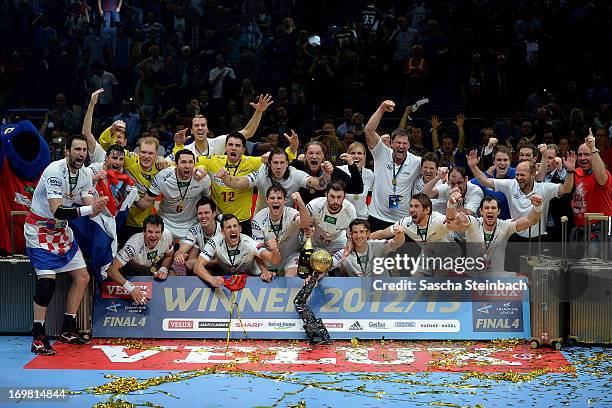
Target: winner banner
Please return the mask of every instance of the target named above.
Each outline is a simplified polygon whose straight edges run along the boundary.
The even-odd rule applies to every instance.
[[[489,340],[501,338],[530,338],[529,295],[525,279],[513,278],[492,279],[450,278],[326,278],[320,281],[313,291],[308,303],[316,315],[321,318],[333,339],[349,339],[356,337],[363,339],[464,340]],[[151,277],[133,277],[131,282],[146,292],[147,306],[134,305],[129,294],[119,285],[109,282],[97,284],[94,304],[93,337],[156,338],[225,338],[229,329],[231,338],[266,339],[306,339],[302,322],[294,308],[293,299],[303,285],[303,280],[296,278],[276,278],[270,283],[263,282],[257,277],[248,277],[245,288],[232,294],[227,288],[221,287],[214,290],[196,277],[169,277],[165,282],[157,282]]]

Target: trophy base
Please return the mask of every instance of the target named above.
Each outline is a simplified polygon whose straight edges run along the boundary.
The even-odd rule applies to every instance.
[[[309,339],[309,343],[313,345],[322,344],[331,344],[331,339],[328,332],[321,319],[317,319],[310,323],[304,324],[304,329]]]

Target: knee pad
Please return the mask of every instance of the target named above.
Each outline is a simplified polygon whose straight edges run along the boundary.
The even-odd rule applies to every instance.
[[[33,301],[38,305],[42,307],[47,307],[51,300],[56,286],[56,279],[43,278],[37,280],[37,282]]]

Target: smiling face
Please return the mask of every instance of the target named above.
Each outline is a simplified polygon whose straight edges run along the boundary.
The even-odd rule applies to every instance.
[[[350,235],[355,247],[361,248],[365,245],[367,245],[367,241],[369,236],[369,232],[364,225],[358,224],[351,227]]]
[[[585,144],[581,144],[578,149],[577,160],[579,166],[584,170],[590,170],[592,167],[592,154],[589,148]]]
[[[197,216],[198,220],[202,227],[206,228],[215,222],[214,218],[216,214],[212,210],[210,204],[200,205],[197,209]]]
[[[151,169],[154,163],[157,154],[157,150],[155,144],[151,143],[140,143],[140,149],[138,154],[140,162],[142,168],[147,171]]]
[[[155,224],[147,224],[144,233],[144,239],[145,243],[148,248],[154,248],[157,244],[162,236],[163,230],[163,226]]]
[[[519,161],[531,161],[535,163],[536,159],[533,154],[533,149],[529,147],[521,147],[519,150]]]
[[[494,164],[497,178],[505,178],[508,173],[510,166],[510,157],[504,152],[496,152],[494,159]]]
[[[360,147],[356,147],[351,149],[348,153],[349,153],[359,168],[363,167],[365,160],[366,155],[364,149]]]
[[[534,180],[535,176],[535,171],[532,175],[531,170],[532,163],[531,165],[528,161],[524,161],[519,163],[516,168],[515,177],[518,183],[520,189],[523,190],[532,184]]]
[[[436,176],[437,172],[437,163],[429,160],[425,160],[427,161],[422,161],[421,168],[421,173],[423,177],[424,182],[426,183],[430,181]]]
[[[198,117],[192,119],[191,133],[196,141],[203,142],[207,140],[207,136],[209,131],[207,124],[207,118],[196,118]]]

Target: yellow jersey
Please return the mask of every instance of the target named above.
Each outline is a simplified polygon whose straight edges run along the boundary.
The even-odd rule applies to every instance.
[[[227,156],[213,156],[210,158],[203,156],[197,158],[197,165],[203,166],[206,170],[211,178],[212,184],[212,198],[218,207],[220,212],[224,214],[234,214],[240,222],[250,220],[251,214],[253,191],[251,187],[244,189],[233,189],[226,186],[216,175],[222,168],[226,167],[231,175],[236,177],[245,176],[259,169],[262,164],[261,157],[242,156],[240,160],[236,163],[229,163]]]
[[[148,171],[143,170],[140,165],[138,155],[127,150],[124,150],[125,155],[124,162],[124,172],[130,176],[134,182],[141,198],[150,187],[151,182],[158,171],[155,165]],[[130,208],[126,222],[126,225],[140,228],[145,218],[152,213],[152,207],[145,210],[141,210],[133,204]],[[102,147],[106,150],[111,145],[117,142],[117,138],[111,135],[110,126],[100,135],[99,142]]]

